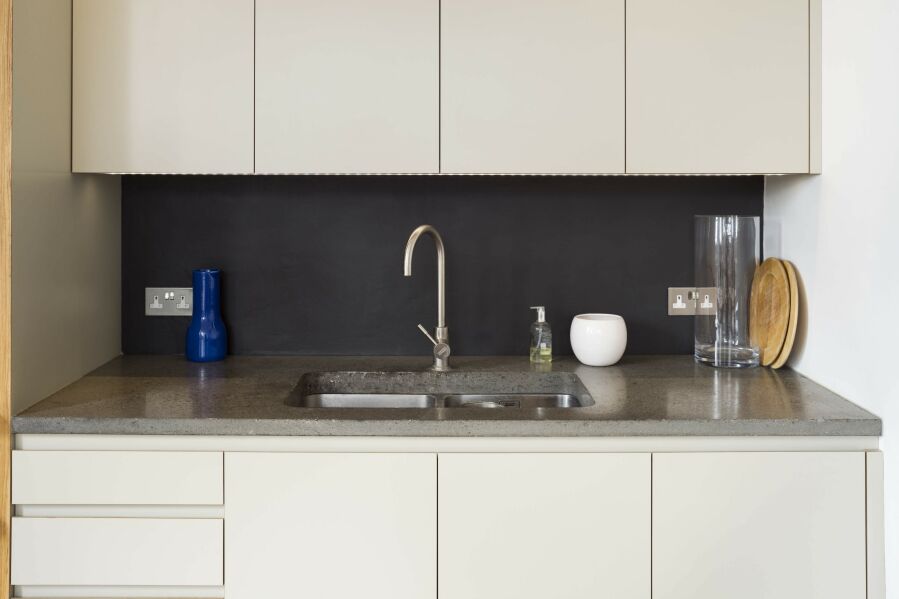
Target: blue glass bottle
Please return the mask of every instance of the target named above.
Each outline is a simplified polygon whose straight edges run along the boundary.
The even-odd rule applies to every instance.
[[[193,271],[193,291],[194,306],[192,320],[187,332],[186,341],[186,356],[188,360],[196,362],[210,362],[224,359],[227,353],[227,332],[221,316],[220,305],[220,271],[216,269],[199,269]]]

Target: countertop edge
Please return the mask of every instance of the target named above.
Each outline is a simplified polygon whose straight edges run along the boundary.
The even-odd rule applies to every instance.
[[[882,435],[881,419],[842,419],[822,421],[766,420],[717,420],[713,422],[700,420],[608,421],[454,421],[451,428],[443,422],[396,420],[347,420],[325,419],[307,420],[191,419],[105,418],[37,417],[17,416],[12,419],[12,434],[174,435],[197,436],[262,436],[457,437],[593,437],[764,436],[847,436],[878,437]]]

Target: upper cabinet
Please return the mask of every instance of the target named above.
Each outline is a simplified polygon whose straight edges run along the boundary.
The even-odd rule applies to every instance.
[[[335,173],[611,174],[806,173],[820,169],[820,0],[381,0],[74,0],[73,170],[95,172],[230,173],[292,174]]]
[[[253,88],[254,0],[73,0],[73,172],[242,173],[253,173]]]
[[[256,0],[256,171],[262,173],[438,173],[439,0]]]
[[[624,173],[624,0],[579,0],[565,3],[554,0],[443,0],[441,6],[441,173]]]
[[[810,0],[628,0],[626,26],[627,52],[627,173],[809,173],[810,55]]]

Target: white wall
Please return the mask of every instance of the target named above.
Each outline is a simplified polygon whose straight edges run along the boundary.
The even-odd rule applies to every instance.
[[[12,245],[12,405],[14,414],[55,391],[120,353],[121,266],[120,249],[120,181],[118,177],[70,175],[71,87],[71,0],[15,0],[13,4],[13,114]]]
[[[802,373],[880,416],[884,421],[883,449],[885,454],[888,597],[899,597],[899,350],[899,130],[899,3],[894,0],[823,0],[823,174],[815,177],[770,177],[767,181],[765,204],[766,255],[779,255],[795,262],[805,287],[805,320],[800,350],[790,364]]]

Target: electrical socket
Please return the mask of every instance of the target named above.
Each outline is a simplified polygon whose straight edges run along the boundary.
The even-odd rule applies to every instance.
[[[696,315],[696,307],[695,302],[690,298],[694,288],[668,288],[668,316],[692,315]]]
[[[668,316],[713,316],[717,314],[717,289],[713,287],[701,288],[683,287],[685,288],[668,288]]]
[[[150,316],[193,316],[193,288],[161,287],[147,287],[145,291],[145,315]]]
[[[696,315],[703,316],[717,316],[717,289],[713,287],[710,288],[699,288],[694,291],[694,299],[696,307]]]

